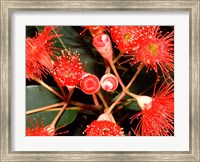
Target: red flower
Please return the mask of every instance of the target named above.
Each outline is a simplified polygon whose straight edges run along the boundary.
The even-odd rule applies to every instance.
[[[53,66],[54,67],[53,71],[52,75],[53,74],[55,80],[58,84],[60,86],[74,87],[78,85],[81,79],[83,73],[82,64],[80,61],[79,55],[77,52],[72,55],[72,54],[70,51],[67,56],[63,53],[63,55],[58,57],[56,61],[54,61]]]
[[[136,127],[133,131],[137,136],[173,136],[174,132],[174,98],[173,83],[164,86],[164,83],[158,91],[157,94],[153,96],[151,101],[147,96],[146,96],[138,98],[137,100],[141,100],[137,102],[139,102],[142,109],[139,113],[131,117],[131,123],[135,120],[139,119],[139,122]],[[143,103],[142,107],[141,103]]]
[[[32,128],[26,127],[26,136],[54,136],[55,134],[55,128],[51,127],[51,125],[49,125],[45,127],[44,124],[44,119],[43,117],[42,122],[40,125],[39,123],[34,117],[35,124],[32,122],[30,118],[28,118],[29,121],[32,126]]]
[[[162,35],[159,27],[156,27],[153,32],[156,34],[151,34],[150,37],[145,38],[147,39],[143,39],[139,38],[138,41],[139,48],[132,54],[133,56],[133,60],[131,63],[131,65],[137,64],[138,62],[142,62],[144,65],[148,67],[147,71],[152,68],[153,68],[155,72],[158,72],[158,68],[160,68],[163,75],[165,77],[171,78],[169,72],[170,71],[174,71],[174,31]]]
[[[56,28],[52,26],[47,26],[39,33],[37,33],[35,37],[31,38],[27,37],[26,40],[26,78],[29,79],[33,79],[36,77],[40,79],[41,79],[41,76],[46,74],[50,72],[52,68],[51,57],[55,55],[53,53],[55,49],[52,46],[54,42],[53,39],[58,37],[57,36],[52,30]]]
[[[99,121],[95,121],[97,120],[93,121],[90,125],[88,125],[84,132],[88,136],[123,136],[123,132],[119,125],[116,124],[110,121],[105,120]]]
[[[84,74],[80,82],[80,88],[84,93],[89,94],[93,94],[99,91],[100,87],[100,85],[98,77],[94,76],[96,75],[87,74],[88,73]]]
[[[116,44],[118,49],[123,52],[126,53],[131,53],[139,48],[138,40],[139,38],[144,39],[145,39],[149,36],[154,34],[152,31],[154,27],[148,26],[113,26],[110,28],[111,36],[113,40]]]
[[[87,136],[123,136],[123,132],[124,133],[122,128],[120,128],[120,126],[115,123],[112,122],[111,119],[110,115],[106,113],[104,113],[100,115],[97,120],[95,120],[89,125],[87,127],[84,131],[83,134],[86,133]]]

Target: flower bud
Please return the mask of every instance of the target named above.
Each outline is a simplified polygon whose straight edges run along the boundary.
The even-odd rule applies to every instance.
[[[108,113],[104,113],[102,114],[98,117],[97,121],[106,121],[104,120],[108,121],[112,121],[110,115]]]
[[[150,109],[152,106],[152,98],[148,96],[137,96],[136,99],[138,104],[142,110],[146,109]]]
[[[109,74],[106,74],[101,78],[100,83],[102,88],[106,91],[111,92],[115,90],[118,86],[118,81],[116,77],[112,74],[108,73]]]
[[[112,60],[113,51],[111,42],[110,37],[106,34],[104,34],[102,33],[98,35],[93,38],[93,44],[96,49],[101,55],[101,56],[109,61],[113,61]]]
[[[105,29],[105,26],[89,26],[87,27],[93,37],[94,37],[99,34],[103,33]]]
[[[100,86],[100,85],[98,77],[97,77],[94,75],[88,74],[86,73],[82,78],[80,82],[80,88],[84,93],[89,94],[93,94],[97,92],[98,90],[99,92]]]

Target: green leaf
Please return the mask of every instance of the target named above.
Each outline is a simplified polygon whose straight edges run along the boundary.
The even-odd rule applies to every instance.
[[[137,101],[135,100],[131,100],[128,104],[124,106],[126,109],[137,111],[140,111],[141,109],[137,103]]]
[[[57,123],[56,126],[58,128],[64,125],[67,125],[71,123],[75,120],[78,113],[78,110],[65,110],[65,111],[60,118]],[[58,113],[58,112],[59,111],[55,112]]]
[[[51,92],[42,86],[38,85],[27,86],[26,89],[26,111],[35,109],[53,104],[61,102],[61,99],[59,98]],[[39,112],[32,114],[28,115],[32,122],[35,123],[35,118],[39,124],[41,124],[44,117],[44,124],[45,126],[51,124],[51,122],[52,122],[59,111],[58,110],[52,111],[53,109],[50,111],[45,111]],[[64,112],[58,121],[56,127],[58,128],[64,125],[67,125],[73,122],[76,118],[78,111],[76,110],[65,110]],[[28,119],[26,123],[28,127],[32,127],[30,122]]]
[[[42,86],[40,85],[29,85],[31,86],[26,86],[26,109],[29,110],[39,107],[41,107],[57,103],[63,101],[54,94]],[[54,87],[51,88],[55,88],[53,89],[58,90]]]

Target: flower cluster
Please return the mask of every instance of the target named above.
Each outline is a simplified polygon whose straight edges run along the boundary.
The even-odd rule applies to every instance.
[[[119,50],[132,56],[134,58],[130,59],[130,64],[133,65],[138,64],[136,63],[141,63],[148,67],[149,68],[147,69],[152,68],[157,72],[158,72],[159,67],[164,77],[168,77],[171,78],[169,72],[174,70],[174,31],[167,33],[163,35],[161,31],[159,26],[117,26],[111,27],[111,35],[114,42],[116,43]]]
[[[174,136],[174,82],[173,78],[174,66],[174,31],[172,27],[164,33],[161,26],[88,26],[80,27],[80,31],[76,31],[74,27],[63,27],[59,28],[59,32],[65,34],[58,34],[58,27],[46,26],[33,37],[26,37],[26,77],[28,80],[35,80],[57,96],[62,102],[57,103],[27,111],[26,114],[30,115],[42,112],[53,115],[52,112],[58,112],[50,124],[43,121],[40,125],[35,118],[35,124],[29,119],[29,123],[33,127],[26,127],[26,136],[55,136],[57,123],[73,124],[74,121],[81,116],[76,125],[74,123],[73,131],[77,132],[81,130],[80,135],[93,136],[125,136],[130,134],[130,130],[136,136]],[[58,87],[54,88],[42,81],[42,76],[47,76],[47,74],[51,74],[54,81]],[[139,74],[143,69],[152,77],[148,80],[148,75],[139,78]],[[141,89],[145,86],[141,83],[147,83],[153,80],[153,82],[146,90]],[[133,106],[133,115],[128,108],[129,104]],[[83,123],[79,121],[84,119],[91,122]],[[96,69],[93,64],[98,65],[100,70]],[[95,58],[93,52],[100,55]],[[148,91],[151,95],[142,94]],[[123,124],[128,118],[129,123]],[[155,89],[150,89],[153,84]],[[85,66],[83,66],[83,60],[85,60]],[[155,73],[157,78],[153,79]],[[76,130],[77,125],[81,125]],[[131,128],[126,128],[128,124]],[[90,31],[83,34],[86,30]],[[138,82],[135,84],[136,78]],[[69,41],[70,37],[73,40]],[[138,90],[142,91],[139,94]],[[130,64],[123,64],[127,62]],[[77,93],[80,91],[84,93]],[[68,91],[64,88],[67,87]],[[122,109],[124,114],[121,113]]]
[[[123,128],[119,128],[121,127],[115,123],[112,122],[111,119],[108,114],[104,113],[99,116],[97,120],[94,120],[90,125],[86,126],[88,127],[84,130],[83,135],[85,132],[87,136],[122,136],[124,135]]]
[[[57,29],[55,27],[51,26],[46,26],[42,31],[42,32],[36,34],[36,36],[32,38],[28,37],[26,39],[26,78],[29,79],[34,79],[35,77],[41,79],[42,75],[49,74],[52,68],[52,58],[50,58],[55,56],[54,51],[57,49],[53,46],[55,38],[59,37],[53,32]]]
[[[81,78],[83,74],[82,64],[80,61],[79,54],[77,53],[72,54],[70,51],[67,55],[63,53],[62,56],[58,56],[54,62],[53,63],[53,68],[52,73],[56,82],[57,82],[59,86],[63,87],[65,86],[69,87],[73,87],[77,86],[80,82]]]
[[[144,40],[148,39],[149,38],[153,37],[154,33],[155,35],[154,30],[155,26],[113,26],[110,28],[111,34],[111,36],[113,40],[117,45],[117,48],[121,51],[125,53],[131,53],[139,48],[141,45],[140,43]]]
[[[132,122],[140,117],[140,121],[134,131],[135,134],[141,136],[139,135],[146,136],[168,136],[173,135],[174,129],[174,96],[173,87],[174,87],[173,83],[165,85],[163,84],[157,92],[156,94],[153,94],[152,98],[148,98],[144,96],[138,98],[138,102],[140,102],[142,110],[142,111],[131,117],[131,122]]]

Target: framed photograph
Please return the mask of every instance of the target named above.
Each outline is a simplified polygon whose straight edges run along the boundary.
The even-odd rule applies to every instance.
[[[25,1],[1,1],[1,90],[1,161],[188,161],[195,162],[200,161],[199,138],[200,133],[199,128],[200,119],[199,114],[200,103],[199,68],[200,53],[199,47],[200,1],[72,1]]]

